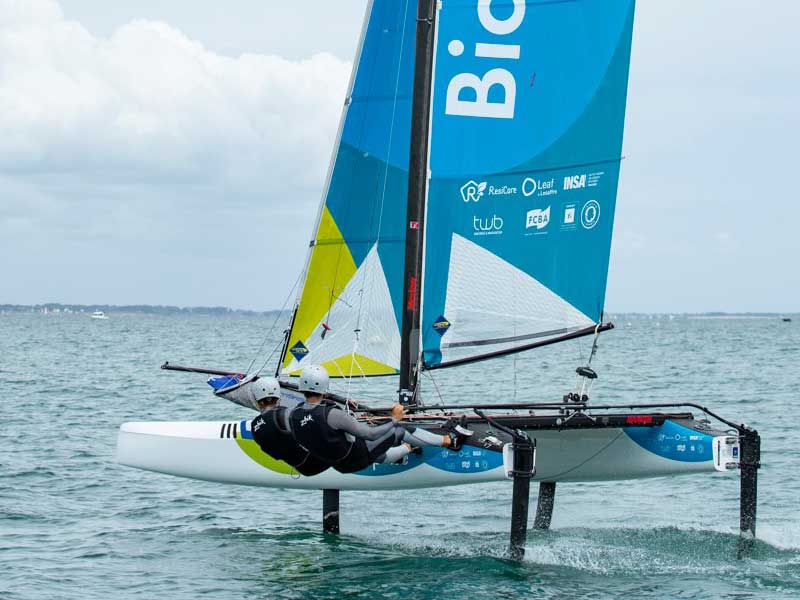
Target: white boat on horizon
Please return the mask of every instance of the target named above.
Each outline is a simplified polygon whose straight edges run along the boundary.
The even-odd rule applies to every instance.
[[[110,318],[102,311],[97,310],[92,313],[91,312],[90,318],[95,319],[103,320],[107,320]]]

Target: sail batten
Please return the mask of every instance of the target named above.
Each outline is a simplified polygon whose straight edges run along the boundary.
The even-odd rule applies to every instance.
[[[506,357],[515,354],[535,349],[584,337],[596,335],[614,328],[612,323],[600,324],[580,329],[558,336],[503,350],[472,355],[467,357],[431,364],[424,365],[425,370],[435,370],[468,365],[488,360]]]
[[[551,337],[570,333],[570,329],[566,328],[559,329],[501,338],[475,340],[460,342],[452,342],[440,344],[442,348],[452,348],[467,347],[482,346],[525,341],[532,339],[546,337]],[[572,331],[578,330],[575,327]]]

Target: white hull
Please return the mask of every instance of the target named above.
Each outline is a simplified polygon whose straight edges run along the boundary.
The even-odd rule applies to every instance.
[[[167,474],[223,483],[280,488],[362,490],[380,490],[434,487],[506,480],[500,453],[468,446],[458,454],[439,448],[426,448],[422,456],[411,455],[405,465],[375,465],[358,473],[343,475],[332,469],[313,477],[299,476],[287,465],[264,454],[249,436],[247,421],[234,422],[189,422],[125,423],[120,428],[117,447],[117,461],[124,465]],[[698,472],[715,472],[711,451],[711,435],[668,421],[663,426],[650,428],[644,433],[649,441],[641,442],[641,429],[637,430],[640,440],[635,442],[627,427],[585,430],[539,430],[528,433],[537,440],[536,481],[596,481],[629,479]],[[687,459],[675,458],[674,448],[686,453]]]

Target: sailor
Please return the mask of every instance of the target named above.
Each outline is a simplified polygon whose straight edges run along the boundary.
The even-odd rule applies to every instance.
[[[437,446],[458,450],[464,438],[473,434],[470,430],[460,427],[444,436],[411,426],[397,424],[405,415],[405,409],[397,403],[391,409],[392,419],[383,425],[374,427],[359,421],[334,403],[323,399],[329,384],[329,375],[322,366],[312,365],[303,369],[300,375],[298,390],[304,394],[306,401],[290,411],[289,420],[294,439],[314,457],[331,465],[340,473],[352,473],[363,469],[374,463],[392,463],[397,462],[420,446],[426,445]]]
[[[273,458],[286,462],[302,475],[309,476],[317,475],[328,469],[330,465],[312,456],[294,440],[289,429],[287,408],[279,405],[280,399],[280,386],[277,379],[270,377],[256,379],[249,384],[255,408],[261,413],[251,423],[251,430],[253,438],[264,452]]]

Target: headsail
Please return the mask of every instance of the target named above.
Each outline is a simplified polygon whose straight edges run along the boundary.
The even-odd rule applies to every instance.
[[[322,207],[282,368],[283,373],[295,373],[306,364],[314,363],[324,365],[333,377],[397,374],[400,361],[400,330],[403,263],[413,75],[416,2],[411,0],[373,0],[368,6],[362,38]]]
[[[431,132],[430,163],[431,178],[428,192],[422,325],[423,359],[428,366],[524,347],[534,341],[567,336],[599,322],[603,309],[620,160],[635,0],[442,0],[438,11]]]

